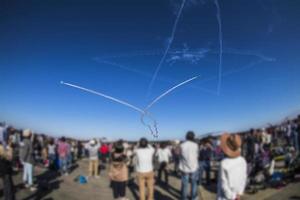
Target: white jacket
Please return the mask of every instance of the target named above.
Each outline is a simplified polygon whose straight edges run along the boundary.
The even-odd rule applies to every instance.
[[[246,186],[247,176],[247,164],[244,158],[240,156],[236,158],[226,158],[221,161],[220,165],[219,174],[218,187],[218,191],[217,200],[235,200],[237,195],[242,195],[244,192]]]

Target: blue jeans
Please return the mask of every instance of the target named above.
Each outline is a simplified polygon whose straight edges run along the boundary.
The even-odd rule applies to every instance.
[[[183,173],[181,179],[181,199],[183,200],[187,200],[188,198],[188,189],[189,181],[191,178],[191,194],[192,200],[196,200],[198,195],[198,186],[197,182],[199,178],[199,172],[198,170],[192,173]]]
[[[198,182],[200,186],[202,183],[203,172],[205,171],[206,173],[206,184],[209,185],[210,183],[210,171],[211,167],[210,165],[210,161],[200,161],[199,164],[199,180]]]
[[[29,163],[24,162],[23,165],[23,181],[24,183],[29,185],[32,186],[33,184],[33,180],[32,182],[33,176],[33,165]]]
[[[67,167],[68,161],[67,157],[63,158],[62,156],[60,159],[60,170],[62,174],[67,173]]]

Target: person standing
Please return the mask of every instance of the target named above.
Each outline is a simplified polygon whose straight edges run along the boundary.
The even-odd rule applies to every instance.
[[[59,159],[59,163],[61,175],[68,175],[68,167],[67,169],[68,159],[69,147],[67,143],[66,144],[66,140],[65,137],[62,137],[58,143],[58,150],[57,148]]]
[[[15,198],[15,190],[12,178],[12,161],[11,163],[12,157],[7,154],[3,145],[1,143],[0,145],[0,176],[3,181],[3,192],[4,200],[14,200]]]
[[[158,181],[161,182],[161,177],[163,172],[164,173],[165,179],[165,184],[168,184],[168,170],[170,157],[172,156],[170,149],[168,148],[166,143],[162,143],[156,153],[156,154],[158,161],[159,165],[158,174]]]
[[[111,160],[108,174],[110,178],[113,191],[113,195],[115,199],[126,200],[127,200],[126,195],[126,184],[128,180],[128,178],[127,157],[125,153],[124,148],[122,141],[118,141],[114,146],[114,150],[111,155]]]
[[[202,181],[203,174],[204,170],[206,174],[206,185],[210,185],[210,181],[211,163],[210,165],[212,154],[213,154],[212,147],[209,141],[205,141],[204,143],[205,144],[200,146],[199,161],[199,185],[201,185]]]
[[[196,200],[198,195],[198,185],[197,183],[199,175],[198,168],[198,161],[199,149],[198,145],[194,142],[195,138],[195,136],[194,132],[190,131],[186,133],[186,141],[181,144],[180,146],[181,152],[181,156],[179,168],[180,169],[182,173],[181,182],[181,199],[184,200],[188,199],[188,188],[189,182],[191,179],[191,196],[192,200]]]
[[[20,151],[21,151],[20,154],[22,155],[21,160],[23,163],[23,181],[25,185],[26,188],[30,188],[31,191],[35,191],[36,189],[37,188],[33,187],[33,166],[34,162],[33,153],[33,148],[32,141],[33,135],[29,129],[27,129],[23,131],[23,145]]]
[[[102,163],[105,164],[107,160],[109,152],[109,149],[107,144],[105,143],[103,143],[100,148],[101,158]]]
[[[48,156],[49,164],[49,168],[53,170],[55,169],[56,151],[56,146],[53,139],[50,139],[50,141],[47,147],[48,147]]]
[[[172,150],[173,159],[174,163],[174,173],[177,177],[179,175],[179,171],[180,155],[180,142],[179,140],[175,140],[174,143]]]
[[[147,185],[148,189],[148,200],[153,200],[154,198],[154,182],[153,161],[155,152],[154,148],[150,145],[148,145],[148,140],[145,138],[141,138],[139,142],[139,147],[135,150],[136,164],[136,168],[138,181],[140,197],[140,200],[145,200],[145,184]]]
[[[220,138],[221,142],[220,146],[226,157],[221,161],[219,171],[219,176],[217,194],[217,200],[240,200],[241,196],[244,192],[246,184],[247,178],[247,164],[245,160],[241,155],[241,147],[242,143],[241,138],[237,135],[232,135],[225,133]]]
[[[98,144],[96,140],[92,139],[94,140],[90,140],[89,145],[88,144],[87,148],[89,152],[89,177],[92,177],[94,175],[95,178],[99,178],[98,171],[99,164],[98,151],[100,145]]]

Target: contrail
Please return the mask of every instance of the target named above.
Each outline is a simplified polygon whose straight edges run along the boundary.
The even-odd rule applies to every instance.
[[[223,53],[223,37],[222,28],[221,13],[219,4],[218,0],[214,0],[214,3],[216,7],[217,11],[216,15],[218,23],[219,35],[219,68],[218,81],[218,85],[217,90],[218,94],[220,94],[222,82],[222,71]]]
[[[144,112],[146,113],[155,103],[168,94],[177,88],[194,80],[198,78],[198,76],[196,76],[194,77],[182,82],[171,88],[156,98],[145,108]]]
[[[183,85],[188,83],[189,82],[193,81],[193,80],[198,78],[198,76],[196,76],[194,77],[182,82],[171,88],[156,98],[145,108],[144,112],[141,116],[141,122],[150,129],[151,132],[153,133],[153,132],[150,125],[146,123],[145,123],[144,119],[145,115],[148,115],[150,118],[151,120],[151,117],[148,112],[149,109],[157,102],[162,98],[177,88]],[[158,137],[157,125],[156,121],[152,119],[154,121],[155,135],[153,134],[153,135],[154,137]]]
[[[198,76],[196,76],[194,77],[182,82],[171,88],[156,98],[143,110],[131,104],[113,97],[96,91],[89,89],[73,84],[61,81],[60,83],[64,85],[66,85],[75,88],[85,91],[89,93],[95,94],[103,97],[118,103],[124,105],[137,111],[141,114],[141,123],[148,128],[152,136],[156,138],[158,137],[158,133],[157,124],[156,120],[152,117],[148,111],[150,108],[162,98],[177,88],[194,80],[198,78]],[[147,115],[153,122],[154,131],[152,128],[151,125],[146,123],[143,118]]]
[[[135,69],[122,65],[118,63],[113,62],[101,59],[97,59],[99,58],[95,59],[96,62],[105,64],[113,66],[121,69],[124,70],[135,73],[141,75],[150,77],[148,76],[152,76],[151,75],[147,73],[140,70]]]
[[[104,60],[95,59],[95,61],[99,63],[103,63],[109,65],[114,66],[123,70],[124,70],[135,73],[136,74],[141,75],[143,76],[151,79],[152,77],[153,76],[149,73],[144,72],[140,70],[135,69],[127,66],[122,65],[118,63],[113,62]],[[191,88],[203,91],[204,92],[215,95],[218,95],[217,92],[209,90],[205,88],[197,86],[188,86]],[[173,84],[176,80],[161,76],[156,79],[167,83]],[[214,78],[215,80],[215,77]]]
[[[124,105],[137,111],[142,114],[142,118],[144,118],[145,115],[149,116],[149,120],[150,118],[153,122],[154,131],[151,126],[151,125],[145,123],[143,119],[141,120],[142,124],[148,128],[152,136],[156,138],[158,137],[157,123],[155,119],[151,116],[149,112],[145,113],[145,111],[133,105],[121,100],[115,98],[105,94],[89,89],[76,85],[61,81],[60,83],[64,85],[66,85],[75,88],[85,91],[89,93],[95,94],[99,96],[103,97],[118,103]]]
[[[226,72],[222,74],[222,77],[225,77],[236,73],[241,72],[243,71],[251,68],[258,64],[262,63],[264,61],[261,59],[259,60],[258,60],[254,62],[252,62],[244,66],[237,69],[234,69]],[[209,77],[200,81],[199,83],[203,83],[213,80],[218,79],[218,76],[213,76]]]
[[[172,29],[171,36],[168,42],[167,47],[156,69],[153,76],[148,88],[148,93],[147,97],[151,92],[152,88],[158,74],[169,50],[173,41],[177,27],[178,22],[180,18],[181,14],[185,4],[186,0],[182,0],[181,6],[179,10],[175,21]]]
[[[90,93],[98,95],[118,103],[124,105],[137,111],[142,114],[144,114],[144,111],[141,109],[133,105],[121,100],[115,98],[105,94],[89,89],[79,86],[65,82],[61,81],[60,83],[64,85],[65,85],[82,90]]]

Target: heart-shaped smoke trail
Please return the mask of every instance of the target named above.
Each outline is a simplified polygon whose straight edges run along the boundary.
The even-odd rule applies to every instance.
[[[157,123],[154,117],[149,113],[149,109],[162,98],[177,88],[194,80],[199,77],[197,76],[194,77],[180,83],[173,87],[168,90],[153,100],[144,110],[137,107],[127,102],[108,95],[89,89],[73,84],[61,81],[60,80],[60,84],[66,85],[77,89],[83,90],[83,91],[97,95],[113,101],[133,109],[141,114],[141,120],[142,124],[148,128],[152,136],[156,138],[158,137],[158,132]],[[150,120],[151,120],[153,124],[146,123],[144,119],[146,115],[147,116],[148,116]]]
[[[60,84],[62,84],[68,86],[85,91],[86,92],[94,94],[100,96],[118,103],[133,109],[138,112],[143,116],[145,116],[147,115],[151,120],[153,124],[152,125],[148,124],[143,121],[142,120],[142,124],[148,128],[152,136],[156,138],[158,137],[157,123],[156,121],[149,112],[145,113],[144,110],[141,109],[127,102],[116,98],[102,93],[98,92],[94,90],[89,89],[73,84],[61,81],[60,80]]]

